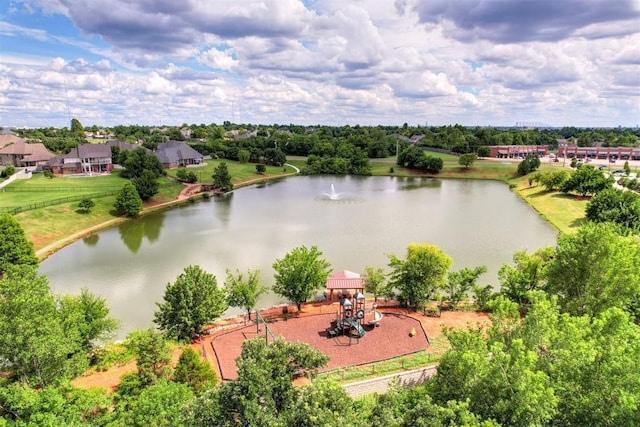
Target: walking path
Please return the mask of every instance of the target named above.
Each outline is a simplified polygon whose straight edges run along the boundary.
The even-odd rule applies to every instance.
[[[387,392],[391,386],[396,385],[404,387],[409,387],[421,384],[436,374],[437,369],[437,365],[434,365],[417,369],[388,375],[352,383],[344,384],[343,387],[347,393],[353,398],[358,398],[368,394],[383,394]]]

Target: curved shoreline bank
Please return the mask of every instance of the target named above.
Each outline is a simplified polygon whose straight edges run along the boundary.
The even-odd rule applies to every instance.
[[[119,225],[131,220],[131,218],[123,217],[117,217],[84,229],[55,241],[34,252],[40,263],[50,256],[67,246],[81,239],[96,233]],[[193,184],[185,186],[176,199],[150,206],[139,212],[138,217],[140,217],[194,202],[205,197],[204,194],[212,195],[209,193],[201,192],[194,194],[190,193],[193,188],[203,184]],[[284,178],[297,175],[300,170],[294,166],[290,165],[297,172],[264,177],[266,176],[256,178],[234,185],[234,189],[230,193],[239,188],[272,180]]]

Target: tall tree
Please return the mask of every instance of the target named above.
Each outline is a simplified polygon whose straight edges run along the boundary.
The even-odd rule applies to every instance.
[[[85,135],[84,132],[84,128],[80,121],[76,118],[72,118],[70,125],[70,129],[72,136],[82,138],[84,139]]]
[[[575,315],[589,314],[593,316],[610,307],[629,309],[631,303],[637,300],[640,293],[640,243],[636,237],[619,235],[616,225],[609,223],[594,224],[590,223],[581,227],[576,233],[560,236],[552,258],[547,267],[547,292],[558,297],[560,305],[565,311]]]
[[[605,177],[603,171],[595,168],[592,165],[580,164],[577,168],[561,186],[561,191],[567,193],[574,192],[584,196],[588,194],[594,194],[598,192],[612,187],[613,183],[613,180]]]
[[[80,295],[66,295],[61,297],[58,303],[59,307],[59,311],[64,324],[68,327],[77,330],[76,334],[78,338],[78,346],[86,352],[90,351],[99,343],[111,337],[111,334],[118,328],[118,322],[113,318],[109,316],[110,311],[105,300],[92,294],[86,288],[82,288]]]
[[[518,304],[529,304],[527,296],[529,291],[543,289],[546,283],[545,268],[550,259],[552,258],[554,249],[551,247],[546,247],[536,250],[532,255],[523,250],[516,251],[513,256],[514,266],[504,264],[499,270],[498,275],[501,287],[500,293]]]
[[[248,270],[246,277],[237,269],[235,275],[227,268],[226,273],[225,287],[226,287],[228,305],[232,307],[239,307],[243,308],[247,311],[248,319],[251,320],[251,310],[255,308],[258,298],[262,295],[269,289],[260,283],[259,274],[259,270]]]
[[[233,189],[233,185],[231,181],[231,176],[228,170],[226,162],[221,162],[215,169],[212,177],[214,186],[224,192],[228,192]]]
[[[229,383],[225,383],[221,392],[225,418],[241,421],[236,425],[271,425],[272,419],[285,419],[289,411],[299,399],[300,392],[293,387],[292,380],[295,374],[307,371],[314,371],[327,363],[328,357],[304,343],[289,343],[280,338],[269,344],[260,338],[244,341],[241,355],[237,362],[238,368],[238,380]]]
[[[188,341],[203,332],[203,327],[218,317],[226,310],[227,306],[224,289],[218,289],[216,277],[197,266],[187,266],[174,283],[168,283],[165,290],[164,303],[157,303],[158,309],[155,313],[154,321],[161,330],[165,331],[168,336],[183,341]]]
[[[58,314],[54,298],[50,291],[46,276],[38,275],[37,267],[26,265],[6,266],[4,275],[0,281],[0,350],[0,359],[9,364],[10,371],[21,381],[33,385],[44,387],[70,375],[69,357],[75,350],[73,341],[66,336]]]
[[[34,266],[38,265],[38,260],[35,255],[32,243],[28,241],[22,228],[12,215],[5,213],[0,214],[0,278],[3,275],[6,268],[11,265],[30,265]]]
[[[164,169],[159,159],[153,154],[141,147],[135,149],[130,151],[121,151],[119,162],[125,169],[121,172],[121,176],[125,178],[135,178],[140,177],[145,170],[152,172],[156,178],[162,175],[164,171]]]
[[[329,274],[330,268],[330,263],[321,258],[322,253],[315,245],[309,249],[303,245],[295,248],[281,259],[278,259],[272,264],[275,271],[275,284],[272,289],[276,294],[280,295],[297,305],[299,311],[302,304],[312,297],[325,284]]]
[[[158,193],[159,185],[157,181],[157,177],[154,172],[147,169],[144,169],[139,177],[132,178],[131,182],[132,181],[141,200],[145,201],[149,199]]]
[[[471,289],[475,286],[480,275],[484,274],[487,270],[487,266],[479,266],[475,268],[464,268],[456,272],[449,272],[445,287],[448,294],[448,298],[449,302],[454,309],[456,308],[460,301],[462,301]]]
[[[407,248],[407,259],[401,259],[391,253],[389,257],[389,265],[392,270],[389,284],[399,292],[399,299],[410,306],[415,307],[419,304],[427,302],[444,282],[448,270],[452,263],[452,259],[443,251],[434,245],[412,243]]]
[[[120,193],[117,196],[114,205],[115,210],[120,214],[125,214],[130,217],[136,217],[143,207],[141,199],[133,183],[129,182],[125,182]]]
[[[635,232],[640,232],[640,195],[632,191],[622,191],[614,188],[601,191],[593,196],[586,206],[586,217],[590,220],[596,222],[612,222],[618,224]]]
[[[374,301],[377,302],[377,296],[383,294],[386,282],[386,278],[384,272],[382,268],[376,268],[368,266],[365,268],[362,276],[364,280],[364,289],[365,291],[374,295]]]
[[[522,426],[535,425],[542,425],[550,422],[557,413],[557,400],[548,374],[538,368],[538,355],[528,348],[524,339],[517,334],[520,323],[516,304],[499,296],[496,306],[496,312],[491,315],[493,325],[488,334],[488,339],[480,328],[468,331],[458,330],[448,330],[447,335],[452,347],[442,358],[438,367],[438,373],[433,382],[432,396],[437,403],[444,404],[450,401],[469,402],[471,411],[485,419],[494,419],[502,425]]]

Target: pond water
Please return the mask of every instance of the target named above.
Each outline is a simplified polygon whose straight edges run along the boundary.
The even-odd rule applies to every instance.
[[[216,276],[220,286],[224,283],[225,269],[238,270],[259,269],[262,282],[269,287],[274,283],[272,263],[299,245],[317,246],[334,270],[362,272],[365,266],[387,268],[389,253],[404,258],[410,242],[436,244],[454,259],[452,270],[487,265],[488,272],[480,277],[479,284],[497,286],[497,272],[501,265],[512,262],[512,254],[519,249],[533,251],[545,245],[555,245],[557,232],[502,183],[489,181],[461,180],[443,180],[427,178],[299,176],[239,189],[228,195],[143,217],[100,232],[67,246],[44,261],[40,267],[41,273],[46,274],[55,293],[78,293],[83,286],[107,300],[113,316],[121,321],[120,338],[130,331],[151,326],[157,302],[162,301],[166,284],[174,281],[187,265],[198,265]],[[258,309],[282,302],[280,297],[269,293],[260,299]],[[240,313],[238,309],[230,309],[227,314]]]

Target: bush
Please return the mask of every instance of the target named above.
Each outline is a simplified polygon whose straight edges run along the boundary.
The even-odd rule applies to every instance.
[[[95,206],[95,202],[91,199],[87,197],[84,197],[80,202],[78,206],[78,208],[80,211],[88,213]]]
[[[12,165],[8,165],[7,164],[0,174],[1,177],[3,178],[7,178],[11,176],[15,173],[16,170],[14,166]]]
[[[190,183],[194,183],[198,181],[198,179],[196,175],[193,171],[189,171],[188,172],[186,168],[179,168],[176,174],[177,179],[182,182]]]
[[[52,170],[48,169],[44,169],[43,172],[43,176],[50,179],[54,178],[54,174],[53,174]]]

